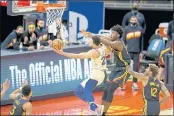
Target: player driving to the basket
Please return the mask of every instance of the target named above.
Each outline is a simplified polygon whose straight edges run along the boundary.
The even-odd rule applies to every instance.
[[[59,50],[60,46],[53,46],[53,50],[57,53],[64,56],[71,58],[80,59],[85,59],[89,58],[91,59],[91,63],[92,67],[90,76],[89,78],[84,80],[83,82],[79,84],[75,90],[75,95],[83,101],[88,103],[91,111],[92,111],[92,114],[97,114],[101,115],[103,111],[103,105],[97,105],[94,101],[94,97],[92,93],[92,92],[96,87],[97,86],[101,84],[105,78],[106,74],[106,60],[105,55],[106,57],[105,50],[106,50],[105,46],[100,43],[100,39],[96,36],[94,36],[90,39],[88,39],[89,41],[89,43],[92,48],[92,49],[85,53],[78,53],[80,54],[70,53],[64,52],[63,50]]]

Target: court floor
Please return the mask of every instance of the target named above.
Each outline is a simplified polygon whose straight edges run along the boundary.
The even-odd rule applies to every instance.
[[[32,102],[33,106],[33,114],[38,115],[87,115],[90,113],[88,109],[88,105],[80,100],[74,96],[67,96],[69,97],[64,97],[53,99],[52,99],[37,101]],[[142,113],[143,102],[142,97],[142,90],[140,89],[137,91],[132,91],[131,84],[131,82],[128,82],[127,85],[127,89],[123,91],[120,89],[118,89],[115,93],[115,95],[113,103],[108,112],[108,115],[137,115]],[[165,103],[161,105],[161,115],[173,115],[173,93],[171,93],[171,98]],[[9,114],[8,113],[11,107],[11,105],[7,105],[9,106],[5,106],[1,107],[1,115]],[[100,105],[101,101],[102,92],[95,92],[94,94],[96,102]],[[141,87],[141,85],[139,82],[139,86]],[[161,95],[160,95],[161,97],[163,96]]]

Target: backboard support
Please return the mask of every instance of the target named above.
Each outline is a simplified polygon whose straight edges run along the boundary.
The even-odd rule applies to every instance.
[[[16,1],[11,0],[9,2],[8,0],[7,13],[8,15],[12,16],[21,15],[34,14],[38,13],[36,10],[36,5],[38,1],[25,0],[14,0]],[[51,4],[60,3],[65,5],[66,7],[65,11],[67,8],[67,1],[65,0],[54,0],[56,1],[50,0],[43,0],[38,2],[41,2],[45,4]]]

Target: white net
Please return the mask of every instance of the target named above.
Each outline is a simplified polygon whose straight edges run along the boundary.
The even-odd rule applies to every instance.
[[[65,9],[65,7],[50,7],[46,9],[47,17],[47,26],[51,25],[53,22],[59,19],[61,20],[63,14]],[[60,27],[60,24],[58,24],[57,27]]]

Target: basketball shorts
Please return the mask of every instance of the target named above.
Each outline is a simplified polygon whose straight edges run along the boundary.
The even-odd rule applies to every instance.
[[[159,101],[158,101],[144,100],[144,106],[143,111],[143,115],[154,115],[155,116],[160,114],[160,105]]]
[[[82,87],[85,87],[86,83],[89,79],[92,79],[98,81],[97,86],[101,84],[104,80],[106,77],[106,71],[96,70],[92,70],[89,78],[86,79],[82,82],[81,83]]]
[[[127,71],[128,67],[117,67],[115,68],[114,68],[108,78],[109,83],[110,82],[114,82],[118,84],[119,84],[120,87],[124,86],[125,82],[126,83],[130,76],[130,73],[129,75]]]
[[[172,50],[171,51],[171,47],[167,47],[169,48],[165,48],[165,49],[161,51],[159,59],[159,65],[162,67],[166,66],[165,65],[165,55],[167,54],[171,54]]]

